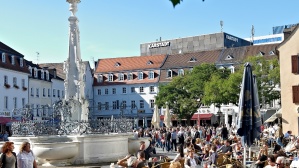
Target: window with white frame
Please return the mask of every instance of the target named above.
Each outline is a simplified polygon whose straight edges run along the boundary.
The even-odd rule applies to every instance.
[[[151,93],[155,92],[155,87],[154,86],[150,86],[149,88],[150,92]]]
[[[231,73],[234,73],[235,72],[235,68],[236,67],[232,66],[230,68]]]
[[[25,79],[22,79],[22,87],[25,87]]]
[[[64,90],[60,91],[62,92],[62,98],[64,98],[65,97]]]
[[[83,81],[86,82],[86,76],[87,75],[83,74]]]
[[[113,74],[109,74],[108,79],[109,82],[112,82],[113,80]]]
[[[122,89],[122,93],[124,94],[128,93],[126,91],[126,87],[123,87]]]
[[[116,94],[116,88],[112,88],[112,94]]]
[[[34,90],[35,89],[31,88],[30,89],[31,96],[34,96]]]
[[[12,55],[11,58],[11,64],[14,65],[15,65],[15,56]]]
[[[6,95],[4,98],[4,109],[8,109],[8,97]]]
[[[48,92],[48,97],[51,97],[51,89],[49,87]]]
[[[144,88],[145,87],[141,86],[139,88],[139,93],[144,93]]]
[[[98,74],[97,81],[99,83],[103,82],[103,75],[101,73],[99,76]]]
[[[98,102],[98,110],[102,110],[102,106],[101,102]]]
[[[154,72],[153,71],[149,71],[148,78],[150,79],[154,79]]]
[[[57,97],[60,98],[60,90],[57,90]]]
[[[44,79],[44,70],[41,70],[41,79]]]
[[[6,61],[6,54],[4,53],[2,53],[2,63],[5,63]]]
[[[112,109],[115,109],[113,110],[117,109],[117,101],[114,101],[112,102],[113,106],[112,104]]]
[[[97,91],[98,95],[101,95],[101,89],[98,89]]]
[[[128,77],[127,80],[133,80],[133,73],[129,72],[131,73],[128,73]]]
[[[34,68],[34,78],[37,78],[38,76],[38,72],[37,68]]]
[[[39,88],[36,88],[36,97],[39,97]]]
[[[131,109],[132,109],[136,108],[136,104],[135,100],[131,100]]]
[[[121,104],[121,109],[126,109],[127,105],[125,100],[123,100]]]
[[[109,93],[109,91],[107,87],[105,90],[105,94],[108,95]]]
[[[179,69],[178,72],[178,76],[183,76],[184,74],[184,70],[183,69]]]
[[[8,84],[8,76],[5,75],[4,78],[4,84]]]
[[[167,78],[172,78],[172,70],[168,70],[167,73]]]
[[[16,110],[17,106],[17,97],[14,97],[13,100],[13,108],[15,108]]]
[[[26,101],[26,99],[24,98],[22,98],[22,107],[25,107]]]
[[[50,72],[46,71],[46,80],[49,80],[49,73]]]
[[[43,88],[43,97],[47,96],[46,95],[46,90],[47,89]]]
[[[139,104],[141,109],[145,108],[144,107],[144,100],[140,100]]]
[[[154,108],[155,103],[153,98],[152,100],[151,98],[150,103],[150,108]]]
[[[121,73],[119,75],[119,81],[123,81],[124,79],[124,75],[125,74]]]
[[[23,62],[23,58],[20,58],[20,67],[23,67],[24,66]]]
[[[56,97],[56,89],[53,89],[53,93],[52,96],[55,97]]]
[[[105,110],[109,110],[109,102],[105,102]]]
[[[136,93],[135,88],[136,87],[131,87],[131,93]]]
[[[38,103],[36,106],[37,117],[38,116],[39,117],[40,116],[39,111],[39,107],[40,107]]]
[[[138,74],[138,80],[142,80],[143,78],[143,72],[139,71]]]
[[[13,77],[13,85],[16,86],[17,86],[17,78],[15,77]]]

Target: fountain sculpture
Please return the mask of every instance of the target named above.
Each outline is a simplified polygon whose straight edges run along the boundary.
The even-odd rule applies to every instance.
[[[69,54],[68,58],[65,62],[64,71],[66,75],[65,84],[65,99],[55,103],[52,108],[52,119],[48,121],[39,122],[31,120],[32,109],[28,108],[21,109],[14,111],[17,115],[22,116],[22,122],[13,122],[11,128],[14,136],[8,138],[15,143],[16,149],[24,141],[28,141],[32,144],[33,150],[39,164],[48,165],[58,165],[81,164],[105,162],[116,161],[117,159],[127,155],[131,148],[136,148],[136,144],[141,140],[133,140],[129,138],[133,136],[132,130],[134,122],[133,119],[122,118],[114,119],[89,119],[89,102],[84,92],[86,85],[84,81],[85,65],[81,60],[79,34],[78,20],[75,14],[77,10],[77,5],[81,0],[66,0],[70,5],[71,16],[68,19],[70,23],[69,36]],[[143,140],[148,146],[149,141]]]

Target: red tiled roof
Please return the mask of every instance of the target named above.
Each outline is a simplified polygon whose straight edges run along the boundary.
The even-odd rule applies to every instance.
[[[20,66],[20,58],[21,58],[23,57],[16,56],[14,57],[15,61],[15,63],[13,66],[12,61],[11,55],[10,55],[6,53],[5,54],[5,62],[2,62],[2,55],[1,53],[0,60],[0,68],[8,69],[21,72],[28,73],[29,73],[29,71],[26,64],[26,60],[24,58],[23,61],[23,67]]]
[[[24,55],[23,55],[10,47],[5,44],[1,42],[0,43],[0,51],[2,51],[6,53],[22,57],[24,57]]]
[[[250,46],[246,46],[245,58],[251,56],[255,56],[259,55],[260,52],[262,52],[264,57],[269,58],[277,55],[275,55],[276,53],[275,54],[276,47],[280,44],[267,44],[265,45],[258,45]],[[271,51],[274,52],[274,55],[271,55],[269,54]]]
[[[131,71],[138,70],[153,69],[160,68],[164,61],[166,57],[166,55],[155,55],[151,56],[143,56],[127,57],[113,58],[103,59],[99,59],[98,62],[95,72],[96,73],[107,73],[112,72]]]

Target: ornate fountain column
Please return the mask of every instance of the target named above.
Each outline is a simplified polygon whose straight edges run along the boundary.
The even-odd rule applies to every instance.
[[[72,111],[72,116],[71,120],[88,120],[88,116],[89,110],[88,111],[89,104],[84,92],[85,82],[83,78],[85,71],[85,65],[82,61],[81,57],[80,44],[80,38],[79,34],[80,34],[78,23],[78,19],[75,15],[77,11],[77,4],[80,3],[80,0],[66,0],[70,5],[69,11],[71,11],[71,15],[68,20],[70,24],[69,29],[69,54],[64,66],[64,71],[66,75],[65,84],[65,100],[71,100],[74,104]]]

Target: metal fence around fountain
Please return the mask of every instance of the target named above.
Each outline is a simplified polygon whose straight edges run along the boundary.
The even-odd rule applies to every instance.
[[[37,136],[60,135],[72,135],[95,134],[123,133],[131,132],[134,124],[134,119],[127,118],[121,117],[122,118],[106,119],[90,119],[86,121],[73,121],[69,119],[72,114],[71,112],[72,100],[62,100],[54,104],[52,108],[48,108],[49,111],[52,111],[51,119],[44,121],[32,121],[33,108],[28,107],[16,110],[14,110],[14,116],[21,116],[21,121],[17,122],[13,122],[11,126],[12,136]]]

